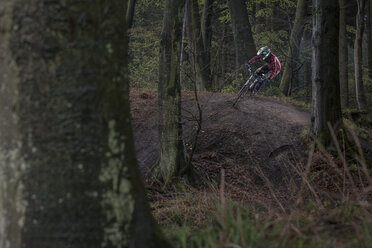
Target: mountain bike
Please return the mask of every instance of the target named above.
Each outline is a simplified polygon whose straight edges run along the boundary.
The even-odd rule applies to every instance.
[[[249,78],[241,88],[237,95],[237,96],[233,104],[233,107],[236,107],[235,106],[239,100],[245,96],[248,92],[250,92],[250,96],[252,96],[256,95],[259,91],[261,87],[263,82],[266,78],[265,74],[260,70],[256,70],[252,75],[252,73],[250,68],[248,68],[249,73],[251,74]]]

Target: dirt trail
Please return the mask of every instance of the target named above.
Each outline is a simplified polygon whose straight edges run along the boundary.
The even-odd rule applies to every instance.
[[[233,95],[216,93],[202,93],[198,96],[203,107],[203,125],[197,148],[195,152],[194,163],[198,167],[207,169],[210,175],[218,178],[219,168],[226,168],[227,174],[231,171],[232,184],[247,183],[242,180],[253,180],[255,184],[260,183],[254,177],[250,179],[239,179],[237,173],[248,175],[259,174],[257,167],[275,184],[279,184],[288,173],[287,163],[297,163],[306,156],[307,145],[303,141],[301,134],[302,130],[310,124],[310,114],[294,106],[282,103],[267,97],[245,97],[238,105],[237,109],[232,108]],[[140,167],[145,172],[158,160],[157,114],[157,96],[155,92],[139,90],[133,90],[131,94],[132,117],[137,155]],[[184,117],[190,117],[190,112],[196,114],[197,110],[192,92],[184,92],[183,97],[183,113]],[[184,138],[188,150],[194,137],[194,122],[188,121],[184,118]]]

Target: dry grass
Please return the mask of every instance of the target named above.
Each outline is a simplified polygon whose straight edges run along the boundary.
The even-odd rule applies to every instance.
[[[155,190],[155,186],[151,185],[149,195],[154,216],[177,247],[370,247],[372,240],[372,213],[371,200],[372,195],[371,166],[365,162],[363,152],[355,132],[351,129],[357,149],[351,164],[344,151],[344,145],[336,142],[337,157],[316,148],[319,144],[312,144],[309,150],[307,163],[303,164],[297,161],[281,160],[289,169],[292,176],[283,181],[282,187],[276,187],[259,167],[255,168],[255,176],[259,175],[264,183],[257,185],[252,175],[252,170],[247,170],[245,166],[233,165],[228,163],[204,164],[195,165],[211,178],[208,186],[196,188],[182,184],[181,194],[179,185],[177,190],[165,192],[161,190]],[[337,136],[332,132],[335,142]]]
[[[213,216],[217,213],[217,207],[218,197],[210,192],[193,189],[190,192],[171,195],[167,195],[167,196],[151,203],[151,206],[153,210],[153,214],[158,222],[161,226],[174,225],[182,225],[186,223],[191,226],[196,228],[200,227],[204,227],[213,220]]]

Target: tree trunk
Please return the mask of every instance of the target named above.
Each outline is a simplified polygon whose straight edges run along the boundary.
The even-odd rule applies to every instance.
[[[0,113],[2,121],[0,125],[1,131],[0,151],[1,189],[1,216],[0,241],[1,247],[27,248],[54,247],[167,247],[152,216],[136,161],[129,112],[129,91],[127,57],[127,38],[125,15],[127,1],[111,1],[97,0],[86,2],[76,1],[6,0],[2,4],[4,14],[0,15],[0,46],[2,50],[0,56],[1,87],[0,98],[3,104]]]
[[[207,63],[206,64],[209,74],[212,72],[210,72],[211,64],[211,52],[212,32],[212,24],[213,8],[213,4],[214,0],[205,0],[204,5],[202,18],[201,29],[202,32],[204,53],[203,54]],[[212,83],[213,82],[209,81],[207,85],[207,89],[210,89]],[[209,80],[212,80],[211,79],[211,75],[209,75]]]
[[[265,24],[264,26],[265,19],[262,17],[257,17],[256,14],[258,12],[261,10],[265,7],[263,2],[257,2],[255,5],[255,11],[253,13],[254,20],[255,24],[254,29],[255,33],[260,33],[265,31]]]
[[[299,54],[300,50],[299,49],[306,19],[308,4],[308,0],[299,0],[297,3],[296,15],[293,27],[291,33],[290,37],[288,53],[288,58],[284,70],[280,85],[280,88],[285,95],[290,95],[289,89],[291,88],[290,85],[293,85],[293,79],[298,78],[294,75],[297,73],[299,65]]]
[[[0,111],[0,116],[2,121],[0,121],[0,222],[0,247],[21,248],[21,236],[22,226],[18,224],[24,222],[25,212],[25,206],[21,200],[24,199],[24,187],[21,181],[24,171],[24,163],[20,145],[21,141],[20,131],[17,127],[17,120],[18,116],[13,112],[19,99],[17,92],[20,81],[18,74],[19,69],[16,65],[10,49],[11,43],[12,17],[15,3],[14,0],[2,0],[0,9],[0,102],[1,106]]]
[[[228,5],[231,17],[232,26],[234,37],[235,46],[237,62],[237,66],[238,68],[248,62],[252,57],[256,55],[256,48],[254,43],[253,36],[251,29],[251,24],[250,26],[246,5],[244,0],[229,0]],[[244,75],[246,77],[248,76]]]
[[[338,0],[313,0],[313,44],[312,65],[313,69],[312,96],[312,114],[311,118],[312,124],[312,132],[324,146],[330,145],[331,140],[330,132],[328,126],[329,122],[333,127],[341,121],[340,89],[339,86],[339,25],[339,5]]]
[[[213,0],[207,0],[204,7],[203,12],[203,19],[200,15],[200,10],[198,0],[186,0],[190,2],[188,2],[188,31],[191,47],[191,58],[195,76],[196,78],[197,89],[200,90],[211,89],[212,85],[210,53],[211,46],[212,28],[211,24],[212,8]]]
[[[159,126],[160,156],[159,164],[155,171],[155,176],[162,180],[167,184],[174,180],[175,178],[180,177],[186,166],[186,162],[184,144],[182,138],[181,107],[181,88],[178,79],[179,68],[178,65],[182,24],[183,4],[183,0],[166,0],[165,4],[163,26],[160,42],[159,80],[158,96],[159,112],[158,116]]]
[[[127,0],[129,1],[128,4],[127,14],[126,14],[128,29],[130,29],[133,25],[135,10],[136,0]]]
[[[368,73],[369,79],[372,79],[372,1],[369,1],[368,16]]]
[[[339,59],[340,81],[341,102],[341,106],[343,109],[347,108],[349,103],[348,88],[348,57],[347,34],[346,28],[347,10],[347,1],[345,0],[339,0],[340,10],[340,22],[339,45]]]
[[[358,109],[363,109],[367,106],[366,100],[363,83],[363,51],[362,49],[363,37],[365,26],[365,6],[366,0],[357,0],[357,5],[358,9],[356,19],[356,34],[354,46],[354,52],[355,74],[356,97],[357,101]]]
[[[303,79],[303,86],[305,87],[305,91],[309,90],[309,93],[310,99],[306,99],[311,101],[311,97],[312,79],[311,55],[312,37],[312,31],[308,29],[305,29],[303,33],[303,38],[301,44],[301,48],[302,54],[299,56],[303,56],[304,60],[303,62],[304,64],[301,69],[303,72],[303,77],[300,79]]]

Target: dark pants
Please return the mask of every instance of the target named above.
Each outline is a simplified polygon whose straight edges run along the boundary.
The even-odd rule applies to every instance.
[[[268,68],[270,67],[266,64],[261,67],[257,69],[257,73],[265,75],[266,74],[267,74],[271,72],[271,69]]]
[[[267,64],[264,65],[256,70],[256,73],[259,74],[265,75],[269,73],[271,73],[272,70],[270,69],[269,68]],[[257,86],[254,88],[258,89],[256,90],[259,91],[263,83],[263,81],[259,81]]]

